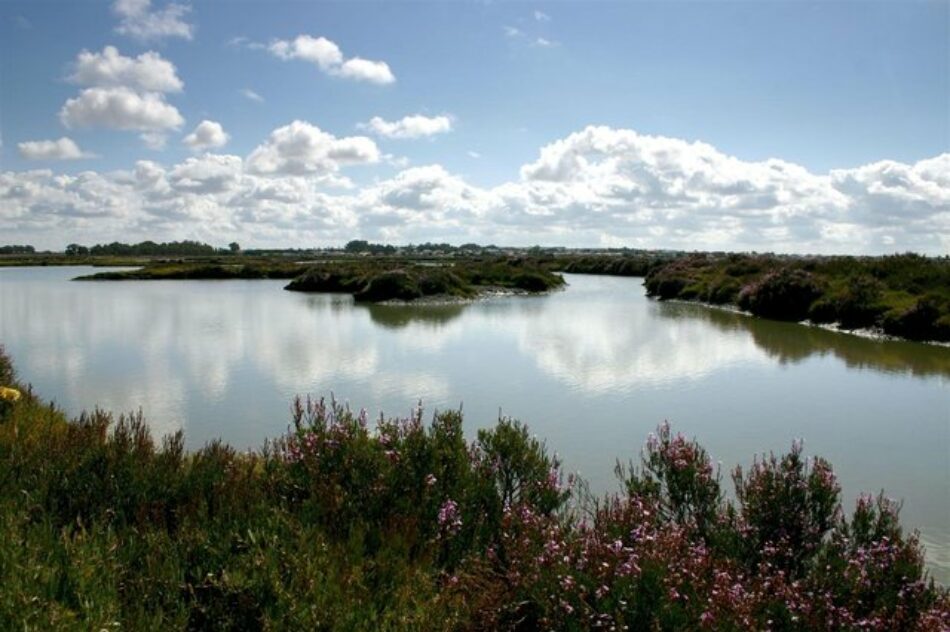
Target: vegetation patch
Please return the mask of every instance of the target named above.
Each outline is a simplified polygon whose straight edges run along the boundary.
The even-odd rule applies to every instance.
[[[225,260],[227,261],[169,262],[154,262],[133,270],[110,271],[81,276],[74,280],[87,281],[158,280],[203,280],[250,279],[282,279],[293,278],[306,269],[305,265],[278,261],[247,261]]]
[[[563,277],[533,262],[517,259],[501,260],[472,260],[456,261],[442,265],[423,264],[410,261],[391,260],[362,262],[337,262],[314,266],[288,284],[287,290],[318,292],[348,292],[359,302],[406,301],[435,297],[466,300],[491,289],[505,289],[533,293],[546,292],[564,285]]]
[[[436,413],[427,424],[420,408],[404,418],[369,420],[366,413],[321,400],[296,400],[288,433],[257,451],[239,452],[217,441],[195,452],[185,452],[181,433],[156,441],[141,415],[115,417],[100,409],[70,421],[17,381],[8,359],[0,352],[0,384],[23,395],[0,402],[0,629],[327,629],[436,630],[482,629],[819,630],[942,630],[950,626],[950,593],[927,578],[918,538],[901,529],[896,503],[863,495],[846,514],[832,465],[820,458],[805,458],[800,444],[732,472],[735,501],[726,497],[720,474],[702,446],[662,425],[646,442],[638,462],[618,468],[620,491],[592,499],[524,425],[506,418],[467,441],[459,412]]]
[[[648,295],[663,299],[677,299],[736,305],[758,316],[781,320],[798,321],[807,319],[817,323],[837,323],[843,329],[870,328],[907,339],[950,341],[950,257],[930,258],[912,254],[877,257],[779,257],[774,255],[704,254],[683,256],[652,268],[644,280]]]

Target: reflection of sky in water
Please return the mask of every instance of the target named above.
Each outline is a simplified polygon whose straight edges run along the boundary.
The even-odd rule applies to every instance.
[[[183,427],[192,447],[219,436],[241,447],[254,446],[287,429],[289,400],[297,393],[330,394],[376,413],[404,414],[421,398],[428,409],[464,406],[469,432],[492,423],[500,412],[524,420],[598,490],[611,489],[613,461],[636,456],[648,432],[664,419],[703,442],[726,466],[749,462],[753,453],[786,449],[794,438],[805,437],[807,452],[825,455],[838,469],[849,504],[858,491],[883,489],[905,500],[906,523],[919,527],[943,581],[950,579],[950,439],[950,349],[908,343],[875,341],[788,324],[768,322],[694,305],[658,303],[646,299],[637,279],[571,276],[569,289],[549,296],[497,298],[467,306],[354,306],[348,297],[283,292],[280,281],[69,283],[76,269],[40,269],[0,269],[0,340],[11,353],[22,376],[71,413],[97,405],[120,412],[142,408],[158,433]]]

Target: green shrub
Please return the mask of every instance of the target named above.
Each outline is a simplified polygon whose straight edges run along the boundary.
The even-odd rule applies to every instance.
[[[784,268],[776,272],[769,273],[760,279],[743,287],[738,296],[738,306],[756,315],[772,319],[799,321],[807,317],[812,303],[822,294],[822,289],[812,274],[798,269]]]

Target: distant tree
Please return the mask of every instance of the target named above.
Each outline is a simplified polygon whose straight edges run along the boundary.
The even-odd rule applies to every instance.
[[[240,245],[236,242],[231,242],[228,247],[231,253],[235,254],[240,253],[241,249]]]
[[[98,244],[89,249],[89,255],[127,256],[205,256],[215,254],[215,248],[209,245],[194,241],[185,240],[180,242],[157,243],[152,241],[144,241],[138,244],[126,244],[118,242],[107,244]]]
[[[347,252],[355,253],[368,251],[370,244],[365,240],[350,240],[343,249]]]
[[[0,254],[31,254],[35,253],[34,247],[30,245],[6,245],[4,246],[0,246]]]
[[[392,245],[376,244],[370,243],[365,240],[350,240],[343,249],[350,253],[362,253],[367,252],[373,254],[392,254],[396,252],[396,248]]]
[[[89,248],[75,243],[71,243],[65,247],[65,254],[70,256],[74,256],[85,255],[89,254]]]

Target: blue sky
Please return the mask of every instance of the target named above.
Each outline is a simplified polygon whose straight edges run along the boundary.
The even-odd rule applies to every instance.
[[[822,2],[435,3],[181,2],[122,0],[115,2],[5,2],[0,5],[0,224],[7,241],[29,241],[43,247],[124,237],[231,239],[264,246],[339,243],[353,237],[398,241],[428,240],[845,252],[950,251],[950,34],[950,4],[943,2]],[[93,98],[115,97],[123,113],[95,108]],[[120,76],[103,74],[108,56],[131,69]],[[190,145],[185,142],[203,120],[215,124]],[[311,53],[318,37],[332,48],[319,60]],[[81,50],[91,55],[82,78],[77,70]],[[291,155],[299,140],[312,155]],[[349,72],[353,57],[370,62]]]

